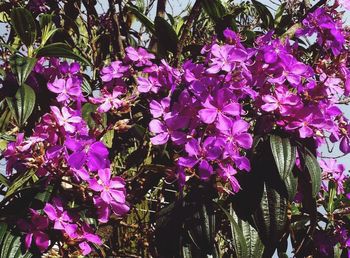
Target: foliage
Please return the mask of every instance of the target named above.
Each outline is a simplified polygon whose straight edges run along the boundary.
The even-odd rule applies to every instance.
[[[271,257],[276,251],[280,257],[286,257],[288,242],[296,257],[341,257],[347,255],[350,244],[349,204],[350,199],[348,174],[336,158],[324,157],[320,151],[323,146],[335,145],[344,156],[350,153],[350,124],[340,105],[349,103],[350,81],[349,33],[342,21],[341,3],[348,9],[347,3],[320,1],[313,6],[306,1],[286,1],[268,6],[256,0],[243,2],[198,0],[177,15],[168,12],[167,1],[102,1],[84,0],[80,1],[31,0],[27,1],[1,1],[0,6],[0,19],[7,31],[1,35],[0,144],[2,158],[6,163],[6,171],[0,175],[0,257],[67,256],[132,257]],[[150,18],[151,9],[157,9],[156,18]]]

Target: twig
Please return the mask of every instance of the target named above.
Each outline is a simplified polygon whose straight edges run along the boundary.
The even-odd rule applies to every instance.
[[[190,30],[194,22],[198,17],[200,15],[201,7],[201,0],[196,0],[196,1],[192,9],[191,10],[188,18],[182,32],[181,37],[178,43],[177,50],[174,62],[175,67],[176,66],[178,66],[180,57],[184,47],[188,39]]]
[[[124,58],[125,54],[123,43],[121,36],[120,28],[119,24],[118,15],[116,14],[116,10],[114,2],[114,0],[108,0],[109,4],[109,9],[112,20],[113,28],[114,28],[115,40],[113,44],[113,48],[114,52],[118,54],[120,58]]]

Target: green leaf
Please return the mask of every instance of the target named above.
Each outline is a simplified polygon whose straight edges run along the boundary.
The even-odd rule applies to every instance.
[[[5,195],[5,197],[7,197],[13,194],[18,190],[24,186],[24,184],[28,182],[36,172],[33,168],[32,170],[29,170],[21,176],[14,181],[7,191]]]
[[[248,249],[247,245],[246,240],[243,233],[242,228],[240,228],[237,222],[233,216],[225,209],[220,205],[218,203],[218,205],[222,210],[225,214],[229,220],[231,225],[232,234],[234,239],[234,245],[237,257],[240,258],[250,257],[248,255]]]
[[[88,76],[84,76],[83,74],[83,82],[81,88],[82,88],[82,92],[86,94],[85,96],[87,96],[91,94],[92,93],[92,89],[90,84]]]
[[[274,21],[273,17],[271,13],[266,6],[258,1],[254,0],[252,0],[252,2],[259,16],[262,21],[262,28],[267,29],[265,30],[272,29],[274,25]]]
[[[11,119],[13,114],[7,105],[6,107],[2,112],[0,118],[0,132],[4,132],[6,130],[8,123],[9,125],[10,119]]]
[[[116,132],[112,129],[113,130],[109,130],[103,135],[102,139],[102,142],[107,146],[105,147],[111,148],[113,144],[114,132]]]
[[[296,147],[291,145],[290,142],[289,138],[281,137],[277,135],[271,135],[270,138],[270,144],[271,148],[274,158],[275,162],[282,180],[284,180],[289,177],[292,171],[295,164],[296,156]]]
[[[22,254],[21,247],[21,237],[17,235],[14,234],[8,227],[6,223],[0,223],[0,257],[23,258],[29,258],[33,255],[29,252]]]
[[[11,68],[13,72],[17,77],[17,78],[19,85],[21,85],[25,82],[32,71],[37,61],[37,59],[36,58],[32,58],[17,56],[13,56],[10,60],[10,62]]]
[[[265,183],[264,188],[263,195],[259,206],[256,210],[253,215],[253,219],[255,224],[261,240],[265,246],[265,257],[271,257],[277,247],[279,241],[285,231],[285,227],[287,222],[287,199],[282,196],[274,189],[269,186]]]
[[[169,51],[173,53],[176,53],[178,41],[178,38],[176,33],[172,26],[163,18],[158,16],[155,19],[155,34],[157,38],[158,42],[158,46],[160,51],[164,56],[168,50]]]
[[[36,96],[34,91],[31,87],[26,84],[22,84],[24,85],[20,86],[17,92],[14,97],[10,97],[6,99],[8,103],[8,105],[10,109],[13,114],[18,126],[22,127],[28,119],[32,113],[34,109],[36,100]]]
[[[56,42],[58,43],[53,43],[42,47],[37,50],[36,56],[39,57],[60,57],[72,59],[76,61],[79,61],[87,65],[91,65],[90,61],[80,55],[76,54],[69,45],[65,44],[66,43]]]
[[[226,14],[226,10],[221,1],[219,0],[203,0],[202,3],[203,8],[204,10],[212,20],[216,23]]]
[[[82,108],[82,116],[85,121],[86,121],[90,129],[91,128],[95,128],[97,125],[96,121],[94,120],[93,115],[96,111],[97,107],[98,106],[90,103],[85,103]],[[100,114],[101,116],[101,122],[103,126],[106,126],[107,121],[107,117],[106,113]]]
[[[285,179],[285,183],[288,194],[288,199],[291,203],[293,201],[297,192],[298,182],[297,178],[292,174],[294,173],[290,173],[288,177]]]
[[[261,257],[264,249],[264,246],[259,237],[258,233],[255,228],[246,221],[239,219],[232,207],[232,205],[230,205],[230,213],[241,229],[247,246],[247,257],[252,257],[256,258]],[[240,236],[236,236],[231,224],[231,230],[235,241],[236,243],[236,239]],[[243,253],[238,254],[237,252],[237,248],[235,246],[236,254],[239,257],[245,257]]]
[[[277,10],[275,16],[274,23],[275,27],[277,27],[281,21],[283,14],[285,10],[285,8],[287,4],[287,2],[283,3],[282,3]]]
[[[21,40],[27,47],[32,45],[34,42],[36,38],[37,34],[35,21],[30,11],[24,8],[14,8],[11,12],[11,19],[12,25],[17,34],[20,38]]]
[[[320,190],[321,184],[321,174],[322,172],[319,164],[317,160],[313,154],[312,155],[311,151],[306,148],[304,148],[304,152],[303,154],[305,162],[305,165],[309,173],[311,179],[312,191],[312,196],[315,197],[317,197],[316,196]]]
[[[151,20],[146,16],[137,8],[136,7],[129,4],[127,7],[130,12],[135,15],[137,19],[141,22],[150,33],[155,34],[155,26]]]

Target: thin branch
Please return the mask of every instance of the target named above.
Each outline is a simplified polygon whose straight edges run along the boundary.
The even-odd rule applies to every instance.
[[[201,10],[201,0],[196,0],[196,1],[192,9],[191,10],[187,20],[184,26],[182,33],[181,32],[181,37],[178,43],[177,50],[174,62],[175,67],[176,66],[178,66],[179,60],[184,47],[189,37],[191,28],[195,20],[199,17]]]
[[[114,30],[114,36],[113,49],[116,55],[117,54],[118,54],[120,58],[124,58],[125,54],[123,42],[121,36],[120,27],[117,12],[116,14],[116,10],[114,0],[108,0],[109,4],[109,9],[112,20],[112,22]]]

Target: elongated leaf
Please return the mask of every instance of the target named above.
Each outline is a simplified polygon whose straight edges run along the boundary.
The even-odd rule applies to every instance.
[[[36,171],[34,170],[30,170],[28,171],[17,179],[9,188],[5,195],[5,197],[7,197],[13,194],[19,189],[24,186],[25,183],[29,181],[31,177],[35,174]]]
[[[218,205],[222,210],[225,214],[229,220],[231,225],[232,234],[234,238],[234,245],[237,257],[243,257],[241,258],[249,257],[248,254],[248,249],[246,240],[243,234],[242,228],[240,227],[234,217],[225,209],[220,205],[218,203]]]
[[[90,61],[80,55],[76,54],[71,48],[70,46],[64,43],[56,42],[58,43],[53,43],[40,48],[38,50],[36,54],[37,57],[60,57],[67,58],[82,62],[83,63],[87,65],[91,65]]]
[[[7,106],[4,111],[1,113],[0,120],[0,132],[4,132],[6,129],[13,114],[9,108]]]
[[[267,258],[272,255],[277,246],[278,242],[282,236],[287,222],[287,199],[281,196],[277,191],[270,187],[264,184],[264,188],[263,195],[261,200],[260,205],[253,215],[253,219],[255,224],[261,240],[265,246],[265,254]]]
[[[15,57],[11,59],[10,64],[11,64],[11,68],[13,72],[17,77],[17,78],[19,85],[22,85],[26,80],[32,71],[36,63],[37,59],[36,58],[32,58],[16,56]]]
[[[37,34],[36,28],[35,21],[30,11],[24,8],[14,8],[11,12],[11,22],[13,27],[23,43],[28,47],[29,46],[33,44],[36,38]]]
[[[274,20],[272,15],[271,13],[266,6],[258,1],[254,0],[252,0],[252,2],[259,16],[262,21],[262,28],[267,29],[267,30],[273,28],[274,24]]]
[[[29,258],[33,255],[29,252],[22,254],[20,236],[16,235],[12,232],[11,231],[6,224],[7,223],[0,223],[0,257],[23,258]]]
[[[321,174],[322,172],[319,164],[317,160],[313,154],[312,155],[311,151],[306,148],[304,154],[305,165],[309,173],[311,179],[312,191],[312,196],[315,197],[317,197],[316,196],[320,190],[321,182]]]
[[[246,242],[247,248],[247,257],[253,258],[257,258],[261,257],[264,249],[264,246],[259,237],[258,233],[255,228],[246,221],[239,219],[237,215],[234,211],[231,204],[230,209],[230,213],[231,215],[237,223],[238,225],[242,230],[243,235]],[[234,234],[235,232],[231,224],[231,230],[235,240],[236,239],[240,236],[235,236]],[[239,257],[244,257],[242,253],[237,253],[237,249],[235,246],[236,254]]]
[[[36,96],[34,90],[29,86],[25,84],[23,84],[18,90],[14,98],[7,98],[7,101],[10,109],[13,114],[16,121],[19,127],[22,127],[25,123],[32,113],[35,106]]]
[[[163,55],[168,51],[173,52],[171,53],[176,53],[177,46],[178,42],[178,38],[176,33],[172,26],[163,18],[157,16],[155,19],[155,34],[157,38],[158,42],[158,46],[160,51]]]
[[[297,192],[298,182],[297,178],[292,174],[294,173],[290,173],[288,177],[285,180],[285,184],[287,189],[288,195],[288,199],[291,203],[293,201]]]
[[[287,2],[283,3],[282,3],[277,10],[275,16],[274,23],[275,27],[277,27],[281,21],[283,14],[285,10],[285,8],[287,4]]]
[[[274,158],[275,162],[282,180],[285,180],[290,174],[295,164],[296,156],[296,148],[295,146],[291,146],[290,141],[288,138],[283,138],[279,136],[275,135],[271,135],[270,138],[270,144],[271,148]]]
[[[138,20],[144,25],[147,30],[153,34],[155,33],[155,26],[151,20],[146,16],[137,8],[133,6],[129,5],[127,7],[130,12],[135,15]]]
[[[202,2],[203,8],[210,18],[216,23],[226,14],[226,10],[221,1],[222,0],[203,0]]]

